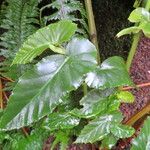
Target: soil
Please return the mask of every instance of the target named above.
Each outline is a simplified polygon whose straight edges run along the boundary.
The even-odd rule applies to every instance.
[[[134,83],[137,84],[145,83],[150,82],[150,39],[143,37],[142,37],[139,43],[136,54],[133,60],[130,72],[132,78]],[[135,114],[138,112],[149,103],[150,103],[150,87],[144,87],[142,88],[130,90],[134,95],[135,97],[135,102],[132,104],[122,104],[120,108],[124,115],[124,122],[128,120],[130,118]]]

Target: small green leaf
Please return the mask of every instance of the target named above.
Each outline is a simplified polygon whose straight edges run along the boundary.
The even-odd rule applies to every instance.
[[[149,11],[148,11],[144,8],[139,8],[141,7],[137,8],[131,12],[131,13],[128,19],[129,21],[134,23],[144,21],[149,22],[150,20],[150,15]]]
[[[121,99],[121,102],[129,103],[133,103],[135,98],[134,97],[132,93],[127,91],[119,91],[121,92],[117,93],[117,96],[120,101]]]
[[[70,39],[74,34],[78,26],[70,21],[64,20],[62,21],[57,22],[59,23],[55,23],[43,28],[38,30],[25,41],[23,45],[20,49],[15,58],[13,61],[13,64],[24,64],[32,61],[35,57],[39,55],[45,50],[48,48],[49,48],[55,52],[63,54],[66,53],[63,51],[65,50],[60,47],[59,46],[64,42],[66,42],[70,40]]]
[[[118,111],[120,106],[120,102],[115,95],[112,95],[110,96],[108,102],[109,100],[109,104],[108,104],[106,112],[109,112]]]
[[[85,81],[89,87],[100,89],[110,88],[122,86],[129,85],[133,85],[133,84],[126,69],[126,66],[122,58],[120,57],[115,56],[107,59],[100,65],[102,66],[97,67],[95,70],[95,71],[88,73],[86,78]]]
[[[109,134],[106,138],[105,137],[103,141],[102,139],[102,143],[101,146],[102,148],[106,148],[111,149],[117,142],[119,138],[115,137],[111,134]]]
[[[110,130],[111,124],[117,122],[121,122],[122,118],[122,115],[118,112],[114,112],[112,113],[103,115],[89,122],[89,124],[84,127],[79,136],[75,142],[76,143],[93,143],[97,141],[99,141],[103,139],[109,134],[110,134],[111,131]]]
[[[93,117],[97,115],[101,112],[102,112],[107,109],[108,101],[108,97],[112,92],[112,90],[107,90],[103,91],[97,90],[93,90],[89,92],[86,96],[81,99],[80,104],[84,107],[79,110],[80,109],[75,109],[70,113],[81,118],[88,118]]]
[[[142,23],[141,23],[139,27],[143,32],[145,36],[150,38],[150,22],[144,22]]]
[[[58,130],[55,134],[55,138],[54,142],[53,142],[51,147],[50,150],[54,150],[56,146],[59,146],[57,144],[59,143],[60,144],[59,149],[60,150],[66,150],[68,146],[69,138],[69,134],[68,130],[64,131],[59,130],[59,132]]]
[[[150,150],[150,117],[148,117],[145,121],[143,128],[142,127],[141,132],[137,138],[136,138],[132,141],[132,145],[131,150]]]
[[[57,130],[70,129],[78,125],[80,121],[81,120],[76,117],[69,115],[71,114],[63,113],[64,114],[56,113],[52,113],[52,115],[51,113],[45,121],[43,125],[44,127],[45,128],[51,131]]]
[[[112,134],[119,138],[124,138],[131,137],[134,133],[135,132],[134,128],[133,128],[129,126],[118,124],[118,125],[114,123],[111,124],[111,129],[110,129]]]
[[[124,35],[128,34],[132,34],[133,32],[133,34],[138,33],[141,29],[138,27],[130,27],[122,30],[116,35],[118,38]]]
[[[44,140],[45,140],[41,135],[37,134],[32,134],[34,135],[31,135],[26,138],[19,140],[15,148],[15,150],[41,150],[43,148]]]

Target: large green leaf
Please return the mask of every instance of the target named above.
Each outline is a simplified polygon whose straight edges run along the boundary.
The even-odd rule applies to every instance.
[[[118,112],[113,112],[115,113],[108,114],[101,116],[100,117],[95,119],[90,122],[89,123],[89,124],[84,127],[76,141],[76,143],[93,143],[97,141],[99,141],[106,137],[111,131],[110,132],[111,124],[114,123],[121,122],[122,118],[122,115]]]
[[[68,44],[67,48],[66,55],[52,55],[45,58],[35,66],[34,70],[31,70],[27,72],[20,78],[18,83],[15,88],[10,98],[9,103],[1,120],[0,125],[1,128],[4,128],[9,130],[29,125],[33,122],[38,120],[44,116],[51,113],[61,101],[61,97],[80,86],[82,82],[84,75],[96,67],[96,51],[95,47],[92,43],[85,39],[79,39],[75,38]]]
[[[148,11],[144,8],[139,8],[141,7],[137,8],[131,12],[131,13],[128,19],[129,19],[129,21],[134,23],[137,22],[146,21],[150,21],[150,15],[149,11]]]
[[[120,57],[114,56],[109,58],[102,63],[101,66],[97,67],[95,71],[93,72],[88,73],[87,78],[86,77],[85,81],[89,87],[97,88],[101,89],[117,87],[122,86],[128,85],[132,85],[132,82],[126,69],[126,66],[122,58]]]
[[[88,118],[93,117],[97,115],[101,112],[102,112],[107,109],[107,107],[109,103],[108,97],[111,93],[112,95],[112,90],[107,90],[103,91],[97,90],[93,90],[89,92],[86,96],[81,99],[80,104],[84,107],[80,109],[75,109],[70,113],[72,114],[79,117],[84,118]]]
[[[45,128],[51,131],[55,130],[70,129],[78,125],[80,121],[80,119],[76,117],[70,115],[70,114],[65,113],[61,114],[63,113],[52,113],[52,115],[51,113],[45,121],[43,125],[44,127]]]
[[[57,23],[52,24],[48,26],[38,30],[37,32],[30,36],[27,40],[23,45],[17,54],[13,62],[13,64],[23,64],[27,63],[31,61],[37,56],[41,54],[42,52],[48,48],[49,48],[54,51],[60,53],[65,53],[64,49],[59,46],[64,42],[69,41],[72,36],[75,32],[78,26],[70,21],[64,20],[65,21],[60,21]]]
[[[145,122],[140,134],[137,138],[132,141],[132,145],[133,145],[131,148],[131,150],[150,150],[150,118],[149,116]]]

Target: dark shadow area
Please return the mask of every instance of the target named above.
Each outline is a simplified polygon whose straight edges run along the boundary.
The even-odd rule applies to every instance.
[[[115,37],[118,32],[124,28],[128,27],[131,25],[127,19],[130,13],[134,8],[133,7],[134,0],[93,0],[93,8],[97,30],[100,53],[103,60],[110,56],[117,55],[121,56],[126,59],[128,52],[130,48],[131,42],[131,38],[129,35],[122,37],[119,39],[118,39]]]

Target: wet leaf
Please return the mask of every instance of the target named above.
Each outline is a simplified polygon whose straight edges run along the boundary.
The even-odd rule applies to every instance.
[[[100,89],[110,88],[128,85],[132,85],[133,84],[126,69],[126,66],[122,58],[120,57],[115,56],[107,59],[100,65],[102,66],[97,67],[95,70],[95,71],[88,73],[87,78],[86,77],[85,81],[89,87]]]
[[[112,93],[112,90],[107,90],[103,91],[97,90],[93,90],[89,92],[86,96],[81,99],[80,104],[81,105],[84,107],[80,109],[75,109],[70,113],[81,118],[88,118],[93,117],[97,115],[101,112],[102,112],[107,109],[107,106],[109,102],[108,100],[108,96]]]
[[[131,12],[131,13],[128,19],[129,19],[129,21],[134,23],[137,22],[145,21],[148,22],[150,21],[150,15],[149,11],[148,11],[144,8],[138,7],[140,8],[137,8]]]
[[[133,103],[135,98],[134,97],[132,93],[127,91],[121,91],[118,93],[117,94],[118,99],[122,102],[129,103]]]
[[[25,41],[23,45],[20,49],[15,58],[13,61],[13,64],[24,64],[32,61],[35,57],[39,55],[45,50],[48,48],[49,48],[55,52],[63,54],[65,53],[65,51],[64,49],[60,47],[63,42],[66,42],[70,40],[70,39],[74,34],[78,26],[70,21],[64,20],[62,21],[60,21],[57,23],[52,24],[48,26],[38,30]]]
[[[132,145],[131,150],[150,150],[150,117],[148,117],[146,121],[145,119],[145,122],[140,134],[139,135],[139,136],[132,141]]]
[[[9,130],[24,127],[22,126],[27,126],[36,121],[40,119],[46,115],[52,113],[56,106],[62,102],[61,97],[80,86],[83,80],[83,76],[87,73],[92,70],[96,67],[96,51],[95,47],[92,43],[85,39],[79,39],[75,38],[68,44],[67,49],[66,55],[52,55],[45,58],[36,65],[34,69],[26,72],[19,80],[9,100],[9,103],[2,118],[0,122],[0,126],[1,128]]]
[[[111,125],[111,129],[110,129],[112,134],[119,138],[124,138],[131,137],[134,133],[135,132],[134,128],[130,127],[131,126],[121,125],[122,124],[117,125],[112,123]]]
[[[103,139],[109,134],[111,133],[111,129],[110,131],[111,125],[112,123],[116,123],[121,122],[122,118],[122,115],[118,112],[113,112],[115,113],[106,114],[99,117],[89,122],[89,124],[84,127],[79,136],[75,142],[78,143],[93,143],[97,141],[99,141]]]
[[[52,113],[52,115],[51,113],[45,121],[43,125],[44,127],[45,128],[51,131],[55,130],[59,130],[70,129],[78,125],[80,121],[81,120],[76,117],[69,115],[71,114],[63,113],[64,114],[58,113]]]

